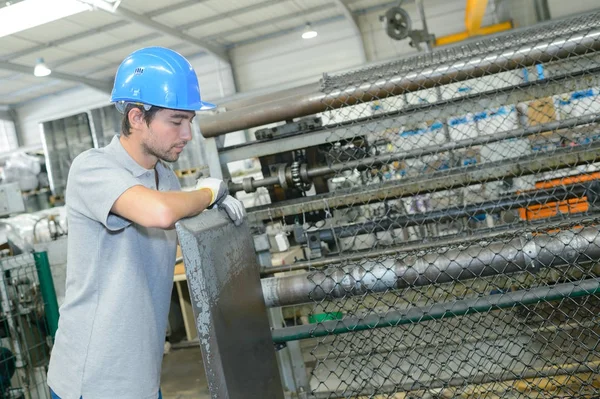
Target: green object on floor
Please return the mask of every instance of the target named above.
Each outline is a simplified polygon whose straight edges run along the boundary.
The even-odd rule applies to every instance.
[[[343,318],[343,313],[341,312],[329,312],[327,313],[322,313],[311,315],[309,317],[309,321],[311,324],[318,323],[325,321],[334,320],[339,320]]]

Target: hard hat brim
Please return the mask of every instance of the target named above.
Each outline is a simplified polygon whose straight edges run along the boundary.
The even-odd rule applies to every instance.
[[[207,102],[202,101],[201,104],[201,108],[198,110],[200,111],[214,110],[217,106],[215,104]]]

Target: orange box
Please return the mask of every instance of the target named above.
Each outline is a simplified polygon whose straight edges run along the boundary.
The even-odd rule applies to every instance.
[[[535,205],[525,208],[520,208],[519,211],[520,218],[523,220],[536,220],[548,218],[562,214],[573,214],[585,212],[589,210],[589,204],[586,196],[579,198],[575,198],[563,201],[553,202],[541,205]],[[600,171],[588,174],[583,174],[538,182],[535,185],[536,189],[547,189],[555,187],[585,182],[600,179]]]

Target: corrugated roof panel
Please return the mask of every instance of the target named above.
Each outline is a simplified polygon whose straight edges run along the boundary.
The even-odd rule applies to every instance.
[[[72,36],[87,30],[85,27],[65,19],[62,19],[19,32],[15,36],[42,43],[48,43],[66,37]]]
[[[52,68],[54,64],[59,63],[62,59],[72,57],[76,54],[74,52],[59,48],[53,47],[49,47],[42,50],[29,54],[23,56],[12,60],[13,62],[25,65],[30,65],[34,66],[37,59],[43,57],[45,62]]]
[[[11,79],[9,80],[2,80],[0,87],[0,95],[5,96],[3,95],[8,95],[12,93],[32,86],[32,84],[24,79]]]
[[[294,28],[299,28],[303,26],[308,22],[315,24],[319,21],[326,20],[340,15],[340,11],[336,7],[328,9],[321,10],[298,17],[294,17],[282,19],[272,24],[275,29],[282,30],[288,30]],[[318,24],[313,26],[317,28]]]
[[[32,72],[31,74],[27,73],[29,74],[18,74],[16,75],[19,80],[23,80],[28,82],[32,85],[39,84],[40,82],[41,81],[46,80],[49,78],[45,78],[35,77]]]
[[[277,4],[264,8],[245,13],[239,16],[234,17],[234,19],[242,23],[248,24],[257,23],[262,21],[287,15],[297,12],[297,8],[294,7],[292,3],[288,2]]]
[[[218,18],[202,18],[197,21],[199,25],[218,23],[228,19],[232,19],[243,24],[248,24],[265,19],[259,13],[267,11],[270,7],[279,6],[280,0],[264,0],[247,3],[245,2],[232,2],[233,4],[224,1],[223,4],[217,3],[211,6],[219,11]],[[254,12],[254,16],[250,15]]]
[[[65,19],[66,20],[80,25],[88,29],[94,29],[121,20],[118,16],[99,10],[95,10],[76,14]]]
[[[77,75],[85,75],[87,71],[94,70],[100,67],[109,65],[115,63],[109,63],[101,58],[95,57],[83,57],[76,61],[58,67],[56,68],[62,72]],[[118,66],[116,64],[115,68]]]
[[[226,1],[218,0],[209,0],[203,3],[218,13],[223,13],[231,11],[237,9],[250,6],[254,4],[258,3],[258,0],[230,0]]]
[[[139,42],[140,48],[148,46],[158,46],[167,47],[177,51],[193,48],[196,52],[198,48],[190,43],[184,42],[180,39],[169,36],[160,36],[144,42]]]
[[[167,5],[167,1],[163,0],[126,0],[122,1],[120,6],[134,12],[138,14],[145,14],[150,12],[156,10],[163,8]],[[179,3],[184,0],[179,1],[169,0],[168,3],[173,4]]]
[[[110,30],[107,34],[120,41],[124,41],[141,37],[146,35],[155,34],[159,33],[155,29],[148,28],[139,24],[131,23],[115,29]],[[104,47],[101,42],[100,46]]]
[[[300,6],[302,7],[300,8],[306,9],[322,5],[324,5],[324,2],[320,0],[303,0],[300,2],[296,1],[295,3]],[[334,1],[330,0],[329,3],[333,4],[332,5],[337,7],[337,6]],[[342,0],[346,3],[350,2],[347,0]]]
[[[15,35],[11,35],[0,38],[0,57],[2,57],[19,51],[25,49],[34,47],[38,45],[37,43],[32,41],[16,37]]]
[[[114,78],[116,72],[118,67],[118,66],[117,62],[113,65],[107,65],[106,68],[101,69],[88,74],[87,76],[94,79],[110,81]]]
[[[388,3],[389,5],[390,1],[388,0],[348,0],[344,3],[353,11],[367,9],[367,8],[381,4]],[[389,7],[395,6],[398,4],[394,4]]]
[[[104,47],[118,43],[123,40],[116,37],[107,33],[99,33],[94,35],[80,39],[77,39],[61,45],[60,47],[66,50],[73,52],[79,52],[84,53],[96,48]]]
[[[330,7],[322,9],[313,7],[305,9],[310,12],[307,13],[298,18],[304,21],[304,22],[317,21],[343,15],[342,11],[337,7]],[[315,10],[311,12],[311,10]]]
[[[36,99],[43,96],[52,95],[60,92],[80,85],[79,84],[60,81],[55,80],[45,85],[33,86],[30,90],[26,89],[17,92],[13,94],[17,100],[15,102],[21,103],[29,100]]]
[[[112,51],[108,51],[102,54],[102,58],[108,60],[122,60],[129,54],[134,51],[146,46],[150,45],[152,44],[146,43],[147,44],[139,43],[127,45],[120,48]]]
[[[195,27],[188,30],[187,33],[195,37],[204,38],[210,36],[217,36],[221,33],[229,30],[241,28],[243,25],[235,20],[226,18],[211,23],[199,25]]]
[[[159,37],[153,40],[131,43],[126,43],[113,50],[109,50],[94,57],[99,59],[104,63],[112,63],[118,65],[130,52],[144,47],[153,46],[158,46],[167,47],[179,52],[191,51],[193,53],[197,53],[200,51],[197,47],[187,43],[181,42],[180,40],[167,37]]]
[[[235,44],[236,43],[250,39],[255,37],[259,35],[256,32],[252,31],[244,31],[246,32],[241,32],[233,35],[229,35],[227,38],[230,42]]]
[[[187,23],[214,16],[218,13],[209,7],[203,1],[203,3],[182,9],[160,15],[152,19],[171,27],[178,27]]]

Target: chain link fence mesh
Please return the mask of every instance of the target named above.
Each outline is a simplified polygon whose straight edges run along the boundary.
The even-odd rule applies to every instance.
[[[313,332],[326,331],[302,342],[310,374],[311,396],[318,398],[356,397],[373,398],[465,398],[596,397],[600,395],[599,259],[600,125],[600,12],[454,47],[350,73],[323,77],[324,102],[330,107],[320,116],[331,133],[324,155],[328,166],[307,171],[310,177],[324,179],[329,194],[320,199],[324,220],[316,224],[302,223],[301,233],[309,250]],[[339,257],[337,264],[318,268],[319,258],[325,255]]]
[[[50,399],[50,394],[46,382],[46,373],[52,341],[45,315],[45,309],[33,254],[24,254],[10,257],[0,258],[1,273],[0,278],[0,399]]]

